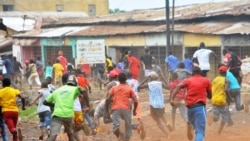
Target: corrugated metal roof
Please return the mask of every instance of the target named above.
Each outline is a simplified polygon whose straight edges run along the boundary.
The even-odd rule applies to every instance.
[[[227,2],[223,2],[217,3],[219,2],[210,3],[189,5],[176,7],[175,10],[175,20],[181,20],[198,18],[202,18],[220,15],[239,15],[241,14],[250,15],[250,1],[248,0],[241,0],[239,1]],[[55,21],[48,24],[46,25],[54,25],[69,24],[67,25],[74,24],[89,24],[94,23],[113,22],[120,23],[125,22],[146,21],[164,21],[165,19],[165,8],[158,8],[160,9],[155,9],[139,10],[133,11],[114,14],[111,14],[98,17],[84,18],[79,18],[63,19],[59,21]],[[172,15],[171,11],[172,11],[170,8],[170,16]]]
[[[238,22],[231,25],[231,26],[224,29],[220,30],[214,33],[217,34],[244,34],[249,35],[250,33],[250,22]]]
[[[27,31],[32,30],[34,29],[35,21],[36,20],[30,19],[25,19],[25,20],[21,17],[1,17],[3,20],[4,25],[5,25],[9,28],[13,29],[13,30],[18,32],[23,31]]]
[[[95,25],[97,26],[90,26],[83,28],[82,28],[75,32],[68,33],[67,36],[97,36],[114,35],[132,34],[137,34],[142,33],[147,30],[154,28],[156,27],[152,25],[144,26],[146,25],[142,25],[136,26],[138,25],[130,26],[132,25],[128,26],[119,25],[115,26],[113,25],[101,26]]]
[[[34,43],[38,41],[39,40],[33,39],[15,39],[11,42],[15,45],[26,46],[30,46]]]
[[[12,44],[12,39],[11,38],[7,38],[4,40],[0,41],[0,48],[3,48],[7,46]]]
[[[40,34],[34,36],[36,37],[59,37],[64,36],[69,33],[72,32],[79,30],[80,27],[61,27],[59,28],[55,28],[47,29],[47,31],[44,31]]]
[[[208,22],[197,23],[191,24],[176,24],[174,28],[175,31],[180,31],[194,33],[213,34],[214,34],[219,31],[229,27],[232,26],[233,23],[225,22],[218,22],[214,21],[210,21]]]
[[[225,21],[219,21],[221,22],[213,21],[209,21],[205,22],[198,23],[184,24],[175,24],[174,29],[174,31],[205,34],[216,34],[220,35],[233,34],[250,34],[250,22],[237,22],[237,23]],[[90,26],[84,28],[86,29],[80,28],[78,31],[69,33],[65,36],[96,36],[117,35],[131,34],[150,33],[156,33],[165,32],[166,30],[166,25],[159,25],[155,26],[151,25],[135,25],[121,26],[123,25],[115,26],[110,25],[108,26],[99,26],[95,25],[97,26]]]
[[[40,33],[36,32],[29,32],[21,34],[14,35],[13,37],[20,38],[31,37],[35,38],[36,37],[59,37],[66,36],[64,37],[86,36],[105,36],[122,35],[131,34],[154,33],[161,33],[166,31],[166,25],[126,25],[128,26],[120,25],[92,25],[94,26],[90,26],[68,27],[64,27],[54,28],[42,29]],[[175,24],[174,29],[174,31],[183,32],[195,33],[206,34],[216,34],[220,35],[227,34],[249,34],[250,32],[250,22],[239,22],[235,23],[226,21],[219,21],[221,22],[213,21],[208,21],[206,22],[186,24]]]

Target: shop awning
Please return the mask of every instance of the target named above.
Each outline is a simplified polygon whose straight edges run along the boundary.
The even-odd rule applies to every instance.
[[[9,38],[1,41],[0,42],[0,48],[3,48],[12,44],[12,39]]]
[[[14,39],[13,42],[14,45],[26,46],[30,46],[38,40],[36,39]]]

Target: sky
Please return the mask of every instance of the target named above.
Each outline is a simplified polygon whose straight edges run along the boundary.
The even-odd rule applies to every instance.
[[[165,7],[165,0],[109,0],[109,8],[112,9],[119,8],[117,9],[128,11],[139,9],[145,9],[156,8],[160,8]],[[175,5],[178,6],[191,4],[198,3],[208,3],[215,2],[232,1],[236,1],[234,0],[174,0],[175,1]],[[170,6],[172,5],[173,1],[173,0],[169,0]]]

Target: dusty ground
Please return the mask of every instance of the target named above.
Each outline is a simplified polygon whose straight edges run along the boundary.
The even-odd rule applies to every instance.
[[[205,141],[236,141],[234,140],[243,141],[250,141],[250,113],[244,113],[244,111],[237,111],[233,110],[233,114],[232,117],[234,121],[234,125],[229,127],[225,127],[221,135],[217,135],[217,129],[220,123],[214,123],[210,126],[207,126],[206,133]],[[149,114],[148,96],[146,91],[141,91],[140,93],[142,105],[141,104],[142,110],[143,120],[145,128],[146,133],[146,137],[143,141],[188,141],[186,134],[186,125],[184,121],[180,117],[179,113],[177,113],[176,118],[176,130],[170,133],[170,138],[168,139],[163,135],[159,129],[156,124],[152,119]],[[29,121],[21,119],[19,123],[19,127],[22,131],[24,137],[23,141],[34,141],[38,140],[39,133],[38,122],[36,119]],[[112,132],[108,132],[112,129],[111,124],[106,125],[102,124],[103,132],[95,136],[88,138],[88,141],[92,140],[95,141],[116,141],[116,139]],[[94,89],[92,94],[90,96],[91,100],[97,100],[105,97],[105,90],[99,91],[101,90]],[[170,116],[171,111],[170,108],[172,108],[167,101],[166,107],[166,115],[169,122],[171,121]],[[139,136],[136,131],[133,131],[133,136],[131,140],[134,141],[140,141]],[[58,141],[66,141],[67,139],[65,134],[61,133],[58,137]],[[168,101],[169,97],[166,92],[165,100]],[[243,92],[244,98],[246,98],[249,96],[244,96],[248,93]],[[80,132],[82,138],[84,138],[84,133]],[[208,103],[208,109],[211,107]],[[134,118],[133,122],[136,123],[136,121]],[[250,102],[250,95],[248,99]],[[11,140],[11,136],[9,139]]]

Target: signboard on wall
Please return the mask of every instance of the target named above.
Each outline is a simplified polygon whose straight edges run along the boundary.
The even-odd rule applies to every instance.
[[[59,39],[55,38],[57,39],[52,38],[48,38],[50,39],[47,39],[47,44],[45,45],[50,46],[62,46],[64,42],[62,39]]]
[[[101,63],[105,63],[105,40],[101,40],[102,39],[98,40],[77,40],[76,49],[76,63],[79,64],[92,64]]]

